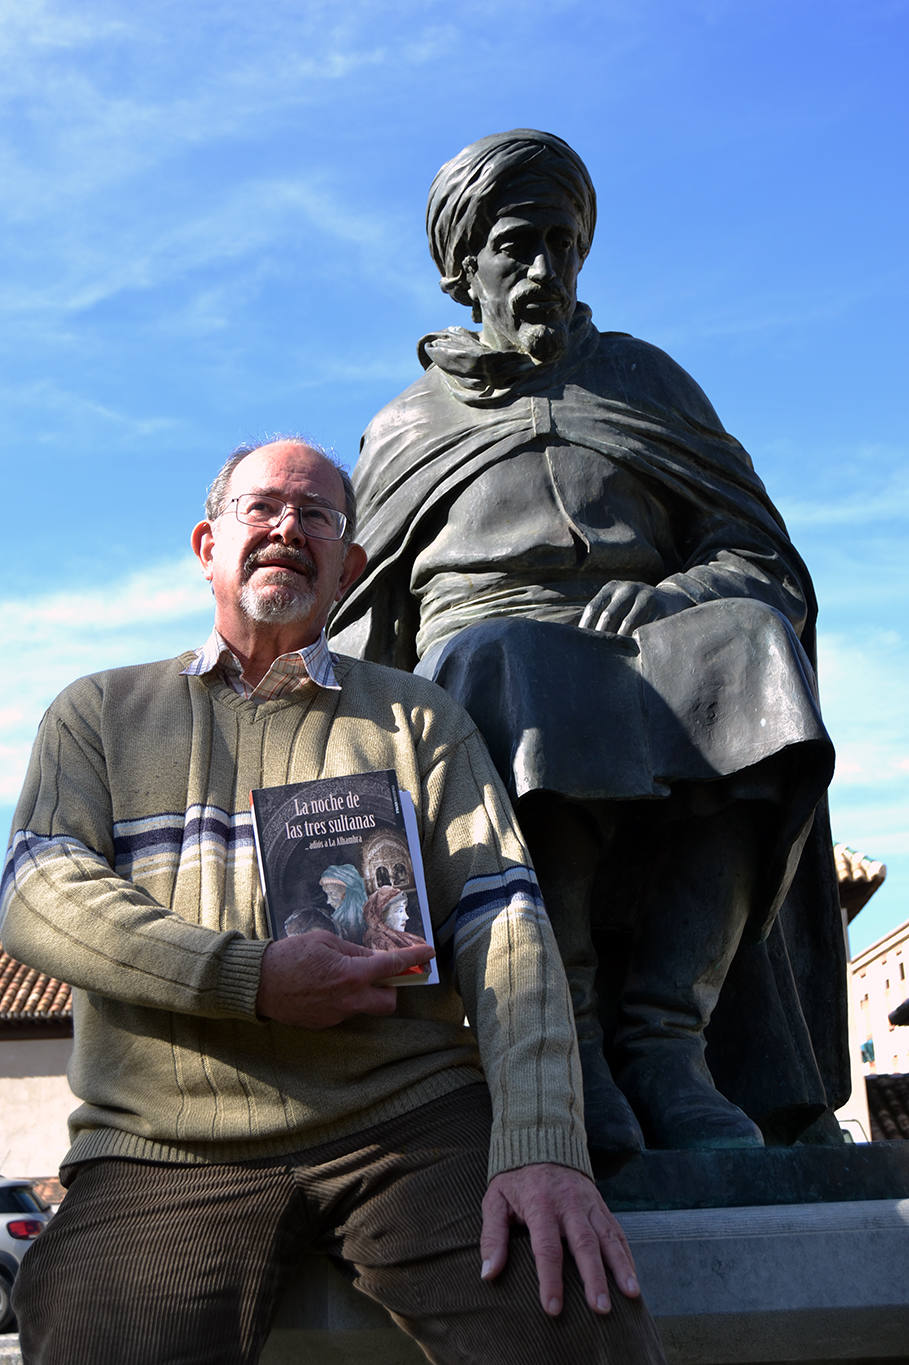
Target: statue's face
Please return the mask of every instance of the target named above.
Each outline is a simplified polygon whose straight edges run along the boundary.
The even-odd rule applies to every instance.
[[[523,351],[539,362],[555,360],[567,344],[569,324],[576,305],[576,283],[581,264],[578,223],[569,206],[560,200],[502,205],[485,242],[476,257],[465,263],[470,296],[481,312],[483,341],[494,348]]]
[[[344,883],[333,879],[324,878],[320,880],[320,885],[330,905],[335,909],[339,908],[344,899],[346,889]]]
[[[407,910],[407,900],[405,895],[399,894],[390,900],[384,915],[385,922],[393,929],[403,931],[406,927],[408,917]]]

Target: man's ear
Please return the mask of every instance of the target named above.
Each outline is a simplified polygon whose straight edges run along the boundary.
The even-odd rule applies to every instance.
[[[214,540],[212,525],[209,521],[205,520],[196,525],[191,534],[191,546],[202,567],[205,578],[210,581],[212,577],[212,555]]]
[[[363,547],[355,543],[351,543],[348,547],[343,565],[335,600],[340,601],[347,591],[360,577],[366,568],[367,556]]]

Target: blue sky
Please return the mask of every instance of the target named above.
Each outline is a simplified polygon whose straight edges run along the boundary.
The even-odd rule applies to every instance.
[[[585,157],[600,195],[599,231],[578,288],[602,328],[628,331],[666,348],[704,387],[728,428],[745,443],[814,575],[820,602],[820,690],[840,758],[832,796],[834,836],[889,864],[889,880],[853,925],[854,951],[909,916],[909,723],[905,701],[909,656],[909,412],[904,326],[909,278],[906,169],[908,4],[903,1],[591,0],[324,3],[278,0],[256,7],[230,0],[5,0],[0,6],[0,182],[3,186],[0,381],[5,433],[4,480],[11,499],[0,600],[7,660],[0,714],[0,821],[8,825],[32,736],[45,703],[77,673],[177,652],[208,633],[211,600],[186,547],[208,480],[234,443],[274,431],[299,430],[331,445],[350,464],[367,419],[419,373],[414,346],[421,333],[469,318],[439,291],[422,230],[426,191],[437,166],[474,137],[518,125],[550,128]]]

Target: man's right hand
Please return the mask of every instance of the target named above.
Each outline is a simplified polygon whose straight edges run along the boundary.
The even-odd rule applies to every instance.
[[[427,964],[435,953],[428,944],[393,950],[375,950],[364,947],[319,929],[271,942],[263,955],[256,1007],[258,1016],[309,1029],[327,1028],[355,1014],[387,1015],[394,1012],[396,1005],[396,987],[380,984],[413,966]]]

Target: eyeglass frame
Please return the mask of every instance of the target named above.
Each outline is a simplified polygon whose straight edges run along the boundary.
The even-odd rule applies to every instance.
[[[294,512],[296,523],[302,534],[309,538],[321,540],[331,543],[343,540],[349,521],[347,514],[326,503],[322,503],[316,499],[306,504],[298,505],[285,502],[272,494],[245,493],[231,498],[217,515],[222,516],[232,507],[236,518],[240,524],[276,529],[290,512]],[[275,504],[281,503],[280,513],[264,521],[249,521],[239,515],[239,500],[249,497],[256,497]],[[312,509],[317,509],[331,513],[339,522],[338,534],[333,536],[321,535],[311,531],[302,524],[302,513]]]

